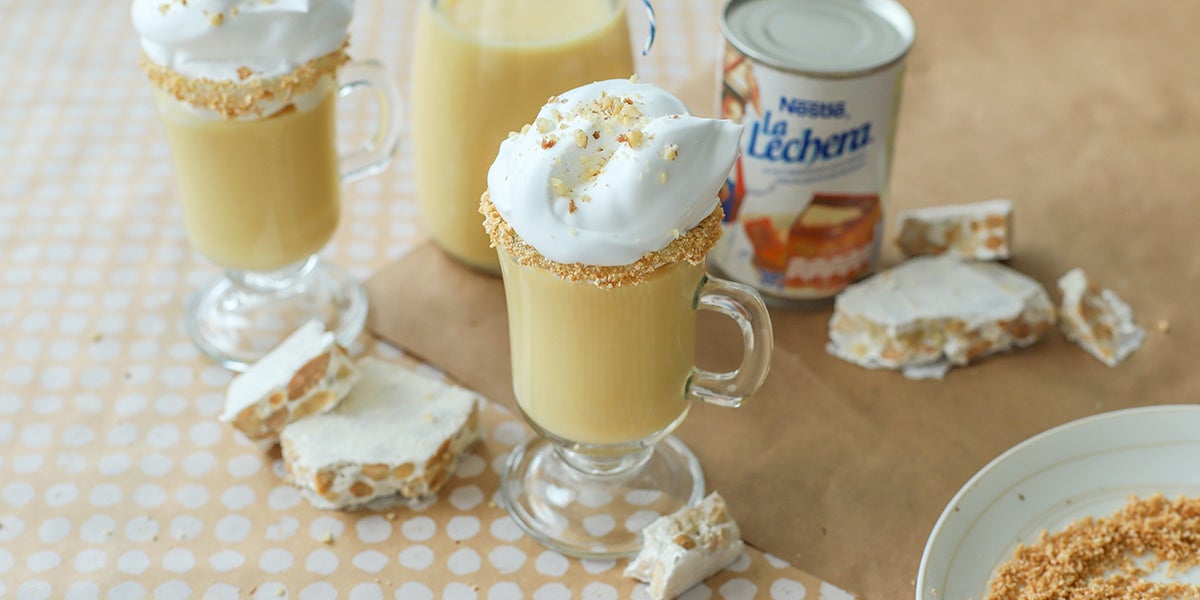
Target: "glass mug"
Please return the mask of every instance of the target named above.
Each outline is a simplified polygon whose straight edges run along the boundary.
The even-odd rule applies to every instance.
[[[640,549],[640,531],[656,514],[667,514],[701,500],[706,488],[698,460],[671,432],[683,421],[691,404],[698,400],[735,408],[758,390],[767,375],[773,346],[771,323],[764,302],[752,288],[708,276],[703,266],[681,261],[661,266],[642,282],[605,289],[588,282],[570,282],[538,267],[522,265],[501,248],[499,252],[508,308],[514,391],[522,414],[537,434],[513,451],[504,470],[501,490],[511,517],[534,539],[565,554],[593,558],[628,556]],[[733,318],[743,333],[744,353],[738,370],[714,374],[694,367],[695,310],[712,310]]]
[[[441,249],[465,265],[490,272],[499,272],[497,254],[480,225],[479,198],[487,187],[486,176],[501,141],[511,131],[519,129],[552,95],[593,81],[631,76],[635,69],[624,0],[422,0],[418,18],[413,67],[412,104],[415,172],[420,211],[426,229]]]
[[[203,353],[229,368],[240,371],[262,356],[300,325],[316,318],[345,345],[360,334],[367,314],[367,298],[361,284],[344,270],[316,256],[332,237],[340,220],[342,183],[383,171],[388,166],[399,139],[399,92],[384,68],[373,60],[344,64],[338,71],[338,83],[327,75],[309,92],[294,98],[291,104],[267,116],[226,119],[206,114],[200,116],[187,104],[158,89],[155,100],[163,119],[173,160],[186,233],[192,246],[226,271],[223,277],[199,290],[188,304],[184,327]],[[366,145],[339,158],[336,148],[336,99],[361,90],[371,91],[379,104],[377,132]]]

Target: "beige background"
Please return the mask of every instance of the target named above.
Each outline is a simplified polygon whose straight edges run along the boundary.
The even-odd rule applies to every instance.
[[[198,355],[179,325],[186,295],[218,271],[188,248],[173,195],[168,149],[144,76],[136,67],[137,51],[125,1],[0,0],[0,358],[0,598],[322,598],[608,599],[645,596],[619,573],[624,563],[570,560],[530,542],[493,502],[498,470],[509,447],[526,434],[523,424],[498,408],[488,409],[486,440],[436,502],[384,512],[337,513],[314,510],[279,479],[278,455],[263,455],[216,420],[230,375]],[[352,185],[345,194],[344,222],[325,254],[362,278],[408,251],[418,238],[411,174],[411,148],[406,138],[390,172]],[[689,598],[846,598],[844,593],[753,549],[729,570],[689,593]],[[353,29],[353,54],[384,59],[405,87],[414,2],[359,1]],[[685,58],[707,50],[708,33],[676,2],[660,2],[662,23],[670,25],[646,71],[667,82],[693,74]],[[347,146],[366,134],[355,112],[364,106],[351,101],[342,105],[342,137]],[[364,336],[352,351],[402,361],[401,352]],[[404,306],[403,296],[381,300],[392,307]]]
[[[868,372],[824,353],[829,309],[774,312],[778,346],[772,374],[760,396],[738,412],[704,407],[693,412],[679,434],[697,451],[713,485],[741,508],[745,539],[847,589],[875,598],[911,598],[922,546],[947,501],[970,476],[1003,450],[1044,429],[1083,416],[1132,405],[1196,402],[1200,388],[1193,357],[1200,330],[1189,309],[1200,294],[1200,260],[1196,252],[1200,150],[1200,79],[1194,73],[1200,54],[1200,4],[1169,0],[1069,2],[1065,0],[907,1],[918,27],[901,109],[890,213],[901,208],[1008,196],[1016,205],[1016,256],[1011,265],[1048,285],[1076,265],[1127,299],[1150,333],[1144,347],[1125,364],[1111,370],[1054,334],[1033,348],[952,372],[941,382],[912,382],[890,372]],[[460,273],[401,295],[397,281],[446,269],[423,249],[373,279],[375,297],[397,298],[397,305],[373,315],[379,330],[496,398],[510,400],[500,285]],[[703,114],[711,96],[710,47],[689,48],[690,73],[656,71],[646,78],[678,90]],[[446,329],[412,317],[431,311],[460,317],[444,339],[431,334]],[[703,361],[728,363],[728,336],[701,347]],[[1160,318],[1171,323],[1167,334],[1153,330]],[[665,40],[672,20],[662,19]],[[884,263],[898,259],[889,247]]]

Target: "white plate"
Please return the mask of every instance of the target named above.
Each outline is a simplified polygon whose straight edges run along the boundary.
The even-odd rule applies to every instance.
[[[917,578],[916,600],[959,600],[985,598],[989,581],[996,568],[1010,558],[1019,543],[1035,543],[1040,530],[1058,531],[1083,516],[1107,516],[1122,507],[1129,495],[1147,496],[1160,491],[1169,498],[1181,494],[1200,495],[1200,405],[1172,405],[1132,409],[1096,415],[1059,426],[1031,438],[1006,451],[971,478],[953,498],[936,523],[924,550]]]

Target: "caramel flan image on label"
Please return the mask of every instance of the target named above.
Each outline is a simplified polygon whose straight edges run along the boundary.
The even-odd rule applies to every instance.
[[[779,285],[817,289],[840,288],[869,273],[878,230],[882,216],[878,194],[847,194],[817,193],[799,215],[743,215],[741,220],[745,234],[754,250],[753,263],[758,270],[762,281]]]
[[[804,258],[819,258],[843,253],[871,244],[874,240],[875,229],[881,218],[879,198],[878,194],[837,194],[817,193],[807,207],[793,223],[789,233],[789,240],[792,256]]]
[[[775,225],[772,218],[763,216],[744,220],[743,223],[747,237],[754,249],[754,264],[763,271],[781,273],[787,268],[788,252],[788,245],[781,237],[778,229]]]

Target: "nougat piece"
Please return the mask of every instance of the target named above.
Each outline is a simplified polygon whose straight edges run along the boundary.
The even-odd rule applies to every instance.
[[[725,501],[717,492],[713,492],[696,505],[656,519],[643,530],[643,547],[627,567],[623,575],[648,583],[649,596],[655,600],[667,600],[676,597],[695,585],[730,565],[743,553],[744,547],[738,526],[727,509]]]
[[[231,381],[227,391],[225,409],[220,419],[229,423],[264,450],[276,445],[280,433],[287,424],[309,416],[330,410],[345,397],[359,378],[359,372],[345,349],[336,343],[333,333],[325,331],[321,323],[312,320],[295,331],[269,353]]]
[[[402,367],[368,357],[358,363],[363,376],[347,397],[333,410],[286,426],[281,436],[282,454],[289,482],[300,488],[315,507],[326,509],[346,509],[391,496],[414,499],[437,493],[454,472],[460,456],[480,438],[480,398],[472,392]]]
[[[829,325],[830,341],[826,349],[836,356],[868,368],[901,369],[913,366],[931,366],[943,361],[955,366],[963,366],[979,357],[1033,344],[1056,323],[1055,309],[1045,289],[1035,280],[997,263],[969,261],[951,256],[915,258],[849,287],[836,298],[834,313]]]
[[[1076,268],[1063,275],[1057,283],[1061,298],[1059,312],[1061,329],[1067,338],[1110,367],[1114,367],[1139,348],[1145,337],[1145,331],[1135,323],[1131,308],[1110,289],[1100,289],[1091,283],[1083,270]]]
[[[906,256],[934,255],[945,254],[979,260],[1001,260],[1010,258],[1012,254],[1012,222],[1013,206],[1010,200],[996,199],[975,203],[939,206],[902,211],[898,213],[899,233],[897,244]]]

